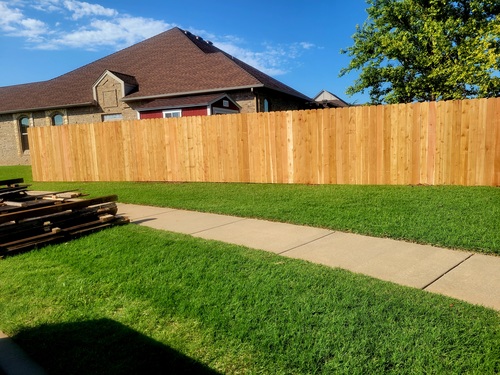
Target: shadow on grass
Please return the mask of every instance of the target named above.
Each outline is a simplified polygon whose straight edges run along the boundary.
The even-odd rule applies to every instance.
[[[13,339],[39,364],[50,374],[150,374],[191,374],[214,375],[219,373],[171,348],[149,338],[117,322],[107,319],[96,320],[73,323],[44,325],[19,332]]]

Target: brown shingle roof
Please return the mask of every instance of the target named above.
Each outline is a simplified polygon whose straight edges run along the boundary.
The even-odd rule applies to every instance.
[[[246,87],[265,87],[309,101],[308,97],[222,51],[206,41],[178,28],[174,28],[58,77],[47,81],[4,87],[0,87],[0,113],[17,112],[35,109],[64,107],[89,104],[93,102],[92,86],[104,71],[119,72],[122,76],[134,77],[139,87],[126,97],[126,101],[140,98],[170,96],[189,93],[206,93]]]

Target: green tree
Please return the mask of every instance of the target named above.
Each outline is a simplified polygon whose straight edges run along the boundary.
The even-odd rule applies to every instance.
[[[364,91],[368,89],[372,103],[404,103],[416,101],[443,100],[500,96],[500,0],[367,0],[368,7],[368,18],[362,27],[358,26],[353,36],[354,45],[340,52],[352,57],[349,66],[341,71],[341,76],[355,70],[361,71],[359,76],[347,91],[349,95]]]

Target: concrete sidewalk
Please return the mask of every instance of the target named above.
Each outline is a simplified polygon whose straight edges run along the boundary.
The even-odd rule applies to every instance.
[[[486,306],[500,311],[500,257],[484,255],[386,239],[332,231],[324,229],[260,220],[182,210],[125,204],[119,204],[119,214],[129,217],[133,223],[159,229],[182,233],[206,239],[217,240],[272,252],[283,256],[305,260],[333,267],[338,267],[384,280],[449,296],[475,304]]]
[[[26,355],[22,349],[17,346],[10,338],[0,331],[0,375],[45,375],[46,373],[39,365],[35,363]]]

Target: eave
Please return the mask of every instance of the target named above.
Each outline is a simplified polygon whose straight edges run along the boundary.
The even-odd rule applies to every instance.
[[[207,93],[224,92],[229,91],[251,89],[264,87],[263,83],[262,84],[254,85],[234,87],[229,87],[213,89],[184,92],[171,93],[167,94],[162,94],[146,96],[128,97],[120,99],[125,102],[129,102],[141,100],[147,100],[164,98],[180,96],[194,95],[198,95]]]
[[[76,107],[95,106],[96,104],[95,100],[90,102],[79,103],[73,104],[69,104],[53,106],[42,107],[26,108],[21,108],[10,110],[4,111],[0,111],[0,114],[18,113],[31,112],[62,109]]]

